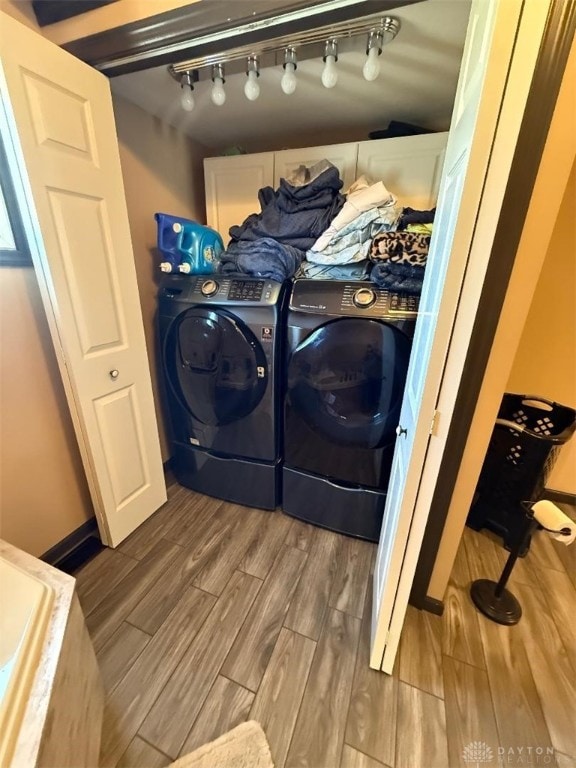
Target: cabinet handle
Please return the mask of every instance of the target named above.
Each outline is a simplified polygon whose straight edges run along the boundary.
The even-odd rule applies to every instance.
[[[118,378],[119,374],[119,371],[116,369],[114,369],[109,372],[110,377],[114,380]]]
[[[396,428],[396,433],[397,437],[406,436],[407,434],[407,429],[403,428],[400,424]]]

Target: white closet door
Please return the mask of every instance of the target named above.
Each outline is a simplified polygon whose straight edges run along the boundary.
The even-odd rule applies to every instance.
[[[274,184],[275,188],[279,185],[280,179],[288,176],[301,165],[310,166],[321,160],[326,159],[338,168],[343,182],[342,192],[346,191],[352,184],[356,176],[356,171],[358,143],[347,143],[345,144],[320,146],[300,149],[283,150],[275,153],[274,158]]]
[[[274,152],[209,158],[204,159],[207,224],[220,233],[226,245],[229,241],[229,228],[241,224],[251,213],[259,213],[261,209],[258,199],[258,191],[264,186],[274,186]]]
[[[439,196],[437,220],[434,227],[401,414],[374,576],[371,666],[391,674],[437,476],[452,419],[457,417],[455,403],[496,227],[545,24],[550,2],[524,4],[521,0],[473,0]],[[477,290],[467,301],[459,302],[465,275]],[[448,375],[447,359],[454,364]]]
[[[114,547],[167,500],[148,364],[108,78],[0,12],[0,123],[14,175],[34,262],[103,541]],[[41,435],[22,436],[31,442],[43,439]]]
[[[373,181],[383,181],[385,185],[398,199],[400,204],[422,210],[428,210],[436,204],[448,136],[447,132],[360,142],[358,153],[357,175],[367,174]]]

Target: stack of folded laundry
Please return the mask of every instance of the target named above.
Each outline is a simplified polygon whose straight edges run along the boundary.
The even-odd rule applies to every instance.
[[[361,176],[348,191],[345,202],[341,210],[321,236],[306,253],[306,260],[302,263],[298,276],[307,277],[319,277],[327,279],[366,279],[370,271],[369,252],[372,239],[376,233],[393,229],[400,214],[396,199],[386,188],[382,182],[372,184],[366,176]]]
[[[250,215],[241,225],[230,228],[231,241],[221,259],[221,271],[227,273],[241,273],[274,279],[279,281],[292,277],[298,268],[306,252],[329,226],[344,204],[345,198],[340,193],[342,184],[337,167],[324,160],[309,168],[301,165],[289,178],[281,179],[279,188],[275,191],[269,186],[259,190],[261,213]]]
[[[370,252],[370,260],[374,263],[369,277],[378,287],[415,294],[421,293],[433,225],[435,210],[420,211],[409,208],[404,208],[394,231],[378,233],[372,241]]]
[[[277,191],[267,186],[259,191],[261,213],[250,215],[241,225],[230,228],[231,243],[221,257],[220,271],[227,273],[242,273],[281,281],[295,276],[315,279],[370,280],[381,288],[419,294],[421,290],[436,210],[423,211],[400,207],[396,198],[380,180],[373,184],[365,175],[357,179],[344,196],[340,193],[342,182],[337,168],[325,159],[311,167],[300,166],[290,177],[281,180]]]

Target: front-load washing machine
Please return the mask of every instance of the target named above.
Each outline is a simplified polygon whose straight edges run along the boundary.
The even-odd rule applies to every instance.
[[[164,391],[171,430],[172,466],[178,482],[196,491],[244,505],[273,509],[279,504],[280,467],[281,343],[280,323],[285,292],[281,284],[270,280],[227,276],[199,277],[170,275],[163,278],[158,294],[158,316]]]
[[[287,514],[336,531],[374,541],[379,538],[394,447],[418,306],[418,297],[381,290],[370,282],[295,280],[290,300],[287,321],[287,378],[284,413],[285,423],[282,508]]]

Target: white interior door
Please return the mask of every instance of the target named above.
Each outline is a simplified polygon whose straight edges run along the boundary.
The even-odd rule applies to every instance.
[[[114,547],[166,500],[166,493],[122,178],[108,79],[6,15],[0,13],[0,84],[2,100],[2,133],[10,157],[34,261],[103,542]]]
[[[523,5],[522,0],[475,0],[472,6],[439,194],[438,209],[426,272],[401,415],[400,424],[374,576],[374,592],[372,626],[371,666],[391,674],[419,548],[410,564],[404,562],[409,535],[422,537],[428,512],[419,516],[417,532],[411,528],[431,435],[434,431],[434,416],[463,279],[466,269],[491,152]],[[450,416],[442,413],[441,417],[445,435]],[[513,142],[507,149],[509,160],[514,150]],[[490,247],[486,244],[483,258],[488,259]],[[398,590],[402,574],[404,576],[402,593]],[[392,630],[394,615],[401,617]],[[458,351],[463,359],[466,351],[465,347]],[[422,501],[424,507],[431,502],[429,498]],[[412,574],[402,573],[409,567]]]

